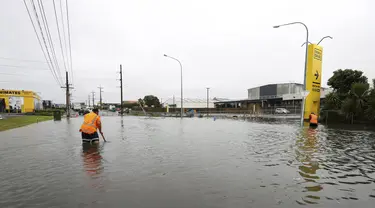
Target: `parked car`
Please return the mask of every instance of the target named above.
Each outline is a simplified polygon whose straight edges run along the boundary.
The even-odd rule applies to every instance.
[[[275,114],[286,114],[290,113],[287,109],[283,108],[276,108],[275,110]]]

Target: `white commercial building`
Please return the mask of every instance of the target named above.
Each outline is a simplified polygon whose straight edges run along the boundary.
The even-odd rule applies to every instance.
[[[195,98],[197,99],[189,98],[184,98],[183,101],[183,108],[187,109],[190,108],[196,109],[197,108],[207,108],[207,99],[201,99]],[[181,106],[181,99],[176,97],[177,98],[169,98],[162,102],[163,107],[169,106],[171,108],[180,108]],[[208,102],[208,106],[209,108],[213,108],[215,107],[214,102],[217,102],[217,100],[211,99],[210,98]]]

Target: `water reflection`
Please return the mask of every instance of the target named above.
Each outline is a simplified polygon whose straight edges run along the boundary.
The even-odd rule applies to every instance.
[[[86,173],[90,176],[96,176],[100,175],[103,171],[102,161],[102,157],[100,154],[100,145],[98,144],[83,143],[82,146],[82,155],[84,168]]]
[[[317,156],[319,153],[319,137],[317,136],[318,130],[314,128],[308,128],[304,127],[302,131],[300,137],[296,141],[296,151],[295,149],[296,156],[296,160],[302,164],[298,166],[298,174],[305,180],[300,184],[304,184],[304,188],[303,192],[309,192],[309,194],[302,198],[302,202],[297,200],[297,203],[302,204],[306,203],[309,204],[316,204],[320,200],[320,196],[315,195],[317,194],[312,194],[320,191],[324,188],[320,185],[319,180],[320,178],[317,172],[319,169],[319,159]]]
[[[356,192],[359,185],[363,189],[371,191],[371,187],[365,187],[364,184],[370,184],[374,183],[375,169],[374,162],[375,151],[373,145],[375,142],[371,137],[372,134],[368,132],[358,132],[341,130],[341,131],[326,129],[321,127],[316,129],[304,128],[296,141],[295,148],[295,158],[298,163],[298,173],[303,181],[299,183],[302,187],[302,192],[307,194],[296,202],[303,205],[320,203],[323,197],[328,200],[334,200],[338,202],[341,200],[360,200]]]

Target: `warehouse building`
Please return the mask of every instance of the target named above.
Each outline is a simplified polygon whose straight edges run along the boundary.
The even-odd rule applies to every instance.
[[[39,110],[43,108],[42,102],[40,96],[36,93],[32,91],[16,90],[9,90],[1,89],[0,92],[0,112],[21,113],[34,112],[35,110]]]
[[[191,98],[184,98],[183,101],[183,107],[186,109],[206,109],[207,107],[207,99]],[[167,106],[171,108],[180,108],[181,106],[181,99],[176,97],[177,98],[169,98],[162,102],[163,107],[165,107]],[[213,108],[215,107],[214,102],[217,100],[213,99],[209,99],[208,102],[208,108]]]
[[[281,83],[277,84],[270,84],[257,87],[251,88],[247,90],[248,97],[244,99],[237,100],[223,101],[215,102],[215,108],[235,108],[250,109],[257,112],[266,109],[274,109],[277,107],[281,107],[286,108],[292,112],[298,113],[302,100],[303,85],[298,83]],[[330,93],[330,89],[326,88],[321,88],[321,99],[324,100],[326,94]]]

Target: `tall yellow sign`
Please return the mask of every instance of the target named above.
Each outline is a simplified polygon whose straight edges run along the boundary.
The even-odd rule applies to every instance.
[[[312,112],[319,116],[320,104],[320,98],[322,70],[322,56],[323,52],[322,47],[315,44],[310,44],[308,47],[308,58],[307,63],[308,65],[306,71],[306,89],[309,93],[305,100],[304,113],[304,119],[309,119],[309,116]]]

